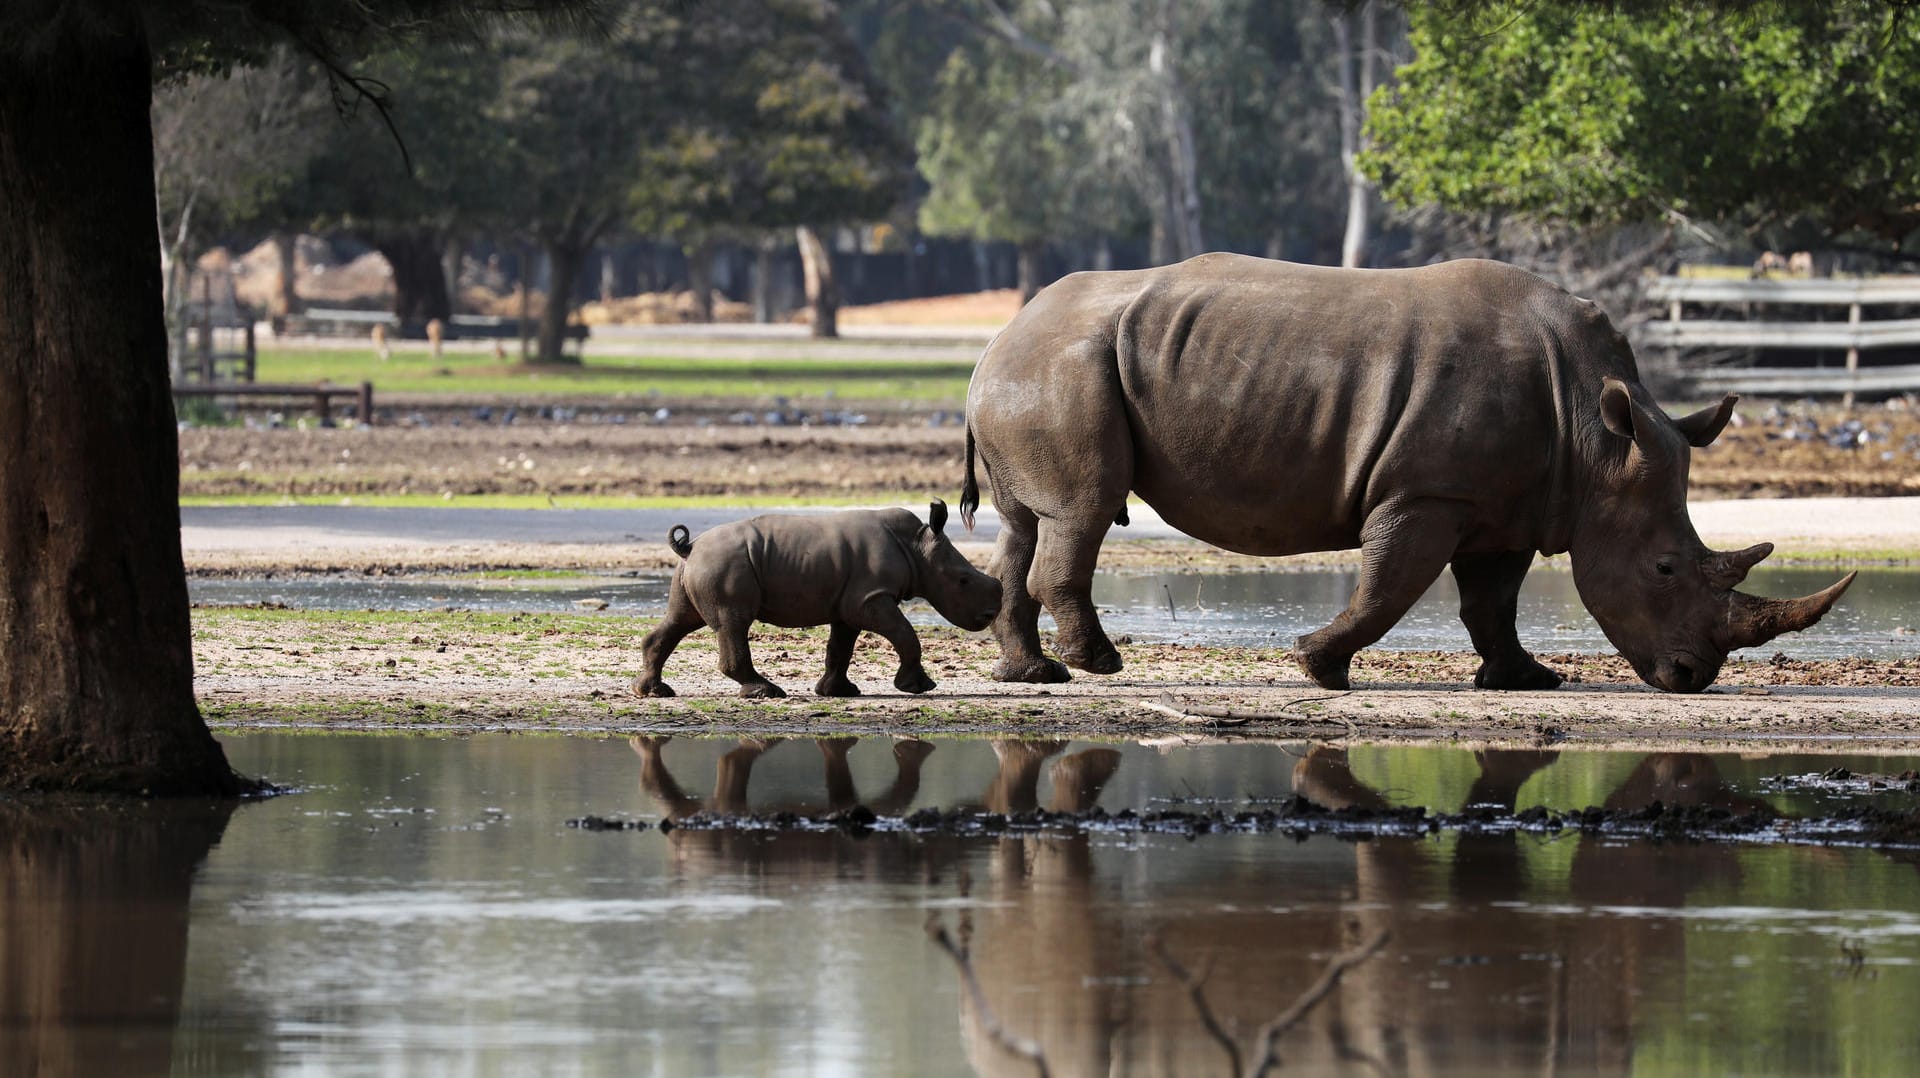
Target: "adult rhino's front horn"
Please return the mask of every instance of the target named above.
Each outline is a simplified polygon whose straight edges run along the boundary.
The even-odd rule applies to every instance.
[[[1855,579],[1857,572],[1850,572],[1836,583],[1821,591],[1800,598],[1780,599],[1758,597],[1735,591],[1730,594],[1726,624],[1727,650],[1761,645],[1784,633],[1803,630],[1813,625],[1830,610]]]

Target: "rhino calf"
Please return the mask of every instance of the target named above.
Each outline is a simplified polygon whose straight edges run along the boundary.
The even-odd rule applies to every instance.
[[[665,617],[643,640],[643,671],[630,688],[638,696],[670,697],[676,693],[662,678],[663,667],[677,644],[691,631],[710,624],[716,632],[722,673],[739,683],[744,697],[783,697],[786,693],[754,670],[747,633],[754,620],[782,627],[831,626],[825,669],[814,690],[821,696],[855,696],[861,691],[846,675],[860,631],[873,631],[890,641],[901,662],[893,684],[902,691],[921,694],[936,687],[922,665],[919,638],[898,607],[905,598],[925,597],[944,618],[969,631],[987,629],[999,612],[1003,588],[997,579],[973,568],[945,536],[946,505],[935,499],[926,525],[907,510],[851,511],[819,516],[768,515],[718,526],[692,541],[684,524],[673,527],[668,542],[683,561],[673,575]]]

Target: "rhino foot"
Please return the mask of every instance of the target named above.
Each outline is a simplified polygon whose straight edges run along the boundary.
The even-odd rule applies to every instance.
[[[992,677],[997,681],[1047,684],[1068,682],[1072,677],[1064,664],[1043,657],[1029,660],[1014,660],[1002,657],[992,668]]]
[[[1083,658],[1074,653],[1063,652],[1062,657],[1067,665],[1096,674],[1110,674],[1119,672],[1124,665],[1118,651],[1109,646],[1104,652],[1098,653],[1088,658]]]
[[[828,675],[822,677],[815,686],[815,694],[822,697],[856,697],[862,694],[858,686],[843,675],[838,676]]]
[[[674,689],[662,680],[643,677],[634,679],[630,686],[632,694],[639,697],[670,698],[677,695]]]
[[[762,682],[743,685],[739,692],[740,696],[747,698],[783,698],[788,695],[782,688],[769,682]]]
[[[894,685],[900,691],[913,694],[920,694],[930,691],[936,687],[936,682],[922,671],[902,671],[894,678]]]
[[[1297,642],[1293,654],[1297,666],[1308,678],[1321,688],[1338,691],[1351,690],[1349,673],[1351,656],[1337,660],[1317,652]]]
[[[1524,665],[1505,664],[1498,666],[1490,662],[1484,663],[1475,675],[1474,684],[1476,688],[1503,691],[1529,691],[1550,690],[1559,686],[1564,680],[1560,674],[1529,657]]]

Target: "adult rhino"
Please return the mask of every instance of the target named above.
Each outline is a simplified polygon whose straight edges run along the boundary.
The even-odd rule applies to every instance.
[[[1708,445],[1729,420],[1736,397],[1676,420],[1665,415],[1639,381],[1631,347],[1598,307],[1511,265],[1473,259],[1408,270],[1341,270],[1212,253],[1167,268],[1073,274],[1041,292],[988,347],[971,378],[962,515],[969,525],[979,500],[973,460],[983,461],[1002,526],[991,568],[1006,598],[993,627],[1001,649],[996,679],[1035,682],[1065,681],[1067,668],[1043,655],[1036,622],[1042,603],[1057,622],[1056,646],[1067,665],[1102,674],[1122,667],[1089,599],[1101,538],[1124,514],[1130,490],[1186,534],[1232,551],[1267,556],[1359,547],[1363,566],[1349,605],[1329,626],[1297,639],[1293,656],[1307,676],[1324,688],[1348,688],[1351,656],[1379,639],[1450,564],[1462,597],[1460,615],[1482,660],[1476,687],[1545,690],[1562,680],[1520,646],[1515,629],[1516,596],[1535,553],[1569,553],[1578,593],[1605,633],[1645,681],[1666,691],[1698,692],[1714,680],[1728,652],[1815,624],[1848,587],[1853,573],[1818,594],[1784,601],[1732,591],[1772,545],[1722,553],[1703,546],[1685,511],[1690,448]]]

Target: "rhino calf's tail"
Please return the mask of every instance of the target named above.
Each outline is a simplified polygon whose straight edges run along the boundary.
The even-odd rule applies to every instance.
[[[670,530],[668,540],[670,547],[679,558],[684,559],[690,554],[692,546],[690,531],[684,524],[676,524]]]

